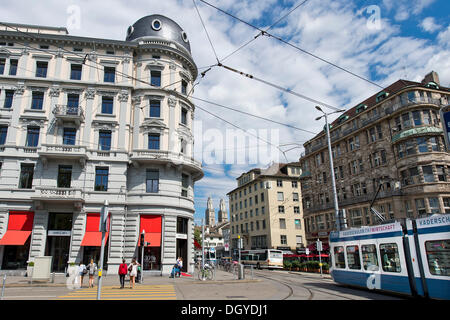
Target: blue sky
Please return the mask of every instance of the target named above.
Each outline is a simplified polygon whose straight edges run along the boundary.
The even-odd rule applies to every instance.
[[[446,0],[369,0],[365,1],[331,0],[309,0],[269,31],[312,53],[377,83],[384,87],[401,78],[419,82],[432,69],[439,74],[441,85],[450,87],[450,2]],[[127,28],[140,18],[152,14],[162,14],[176,21],[186,31],[190,41],[193,57],[199,67],[215,64],[216,60],[192,1],[172,0],[119,0],[99,1],[77,0],[46,0],[38,1],[16,0],[3,2],[0,21],[66,27],[72,35],[124,40]],[[201,145],[216,149],[216,164],[210,164],[205,149],[196,151],[194,157],[203,161],[205,176],[195,186],[195,217],[197,224],[204,215],[207,198],[211,196],[217,212],[220,198],[227,200],[226,193],[236,187],[235,178],[243,172],[255,167],[266,168],[270,161],[285,161],[280,149],[284,151],[288,161],[297,161],[302,151],[302,144],[312,138],[313,134],[253,118],[206,103],[195,101],[197,105],[242,128],[254,130],[260,139],[238,146],[225,139],[227,131],[235,128],[197,108],[194,119],[201,123],[202,131],[194,137],[196,146]],[[348,109],[381,90],[377,87],[298,51],[272,38],[260,37],[225,61],[227,65],[333,106]],[[315,104],[218,67],[213,67],[203,79],[199,77],[194,96],[314,132],[321,131],[325,123],[314,120],[318,115],[314,108]],[[219,58],[225,57],[257,34],[255,30],[196,0],[197,5]],[[287,0],[208,0],[213,4],[261,28],[266,28],[304,0]],[[267,140],[279,149],[269,149],[272,158],[258,157],[259,162],[238,164],[236,160],[227,164],[220,157],[220,150],[227,156],[233,151],[239,156],[250,150],[257,151],[269,146]],[[79,24],[68,25],[73,9],[78,12]],[[270,131],[270,137],[263,138],[265,130]],[[245,159],[252,159],[250,152]]]

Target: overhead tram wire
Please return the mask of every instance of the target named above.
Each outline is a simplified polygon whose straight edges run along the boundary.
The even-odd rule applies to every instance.
[[[294,129],[301,131],[302,131],[315,135],[319,134],[305,129],[303,129],[299,128],[292,125],[280,122],[270,119],[259,116],[243,111],[233,108],[229,107],[213,102],[203,99],[192,96],[190,97],[193,99],[200,100],[200,101],[220,107],[237,112],[253,117],[261,119],[267,121],[271,122],[288,127]]]
[[[216,59],[219,64],[219,60],[215,49],[211,40],[208,32],[202,18],[198,8],[196,4],[195,0],[192,0],[199,17],[199,18],[207,36],[208,40],[216,58]]]
[[[301,94],[289,89],[280,86],[254,76],[235,69],[227,66],[220,63],[219,66],[224,68],[228,70],[239,74],[243,76],[260,82],[278,89],[285,92],[301,98],[320,105],[325,107],[336,111],[341,110],[338,108],[323,102],[314,99]]]
[[[371,84],[378,87],[383,89],[383,87],[372,81],[354,73],[354,72],[350,71],[331,62],[305,50],[281,38],[274,35],[255,26],[237,17],[232,14],[225,11],[203,0],[198,0],[209,6],[245,24],[257,30],[261,33],[266,36],[271,37],[296,49],[317,59],[354,76]]]
[[[203,111],[225,122],[238,129],[243,131],[248,134],[268,144],[273,146],[279,150],[283,154],[286,159],[286,161],[288,161],[284,151],[279,148],[279,146],[277,146],[266,140],[253,134],[242,128],[219,116],[203,108],[196,104],[195,103],[196,108],[198,108]]]

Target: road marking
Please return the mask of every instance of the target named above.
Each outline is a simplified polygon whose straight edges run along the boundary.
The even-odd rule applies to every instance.
[[[138,285],[134,289],[126,288],[121,289],[117,286],[103,286],[101,292],[101,299],[104,300],[155,300],[169,300],[167,299],[176,300],[176,295],[174,285]],[[58,297],[58,299],[68,300],[95,300],[97,296],[97,288],[88,288],[84,289],[79,289]]]

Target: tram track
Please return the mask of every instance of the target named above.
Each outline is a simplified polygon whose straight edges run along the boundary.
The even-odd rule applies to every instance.
[[[291,282],[289,283],[275,277],[271,277],[265,274],[258,272],[253,273],[259,277],[261,277],[281,284],[289,288],[290,292],[287,296],[280,300],[285,300],[294,295],[294,288],[292,285],[293,281],[295,283],[295,287],[301,287],[309,293],[307,300],[312,300],[315,296],[315,292],[319,292],[325,294],[330,295],[348,300],[356,300],[356,299],[346,296],[334,293],[329,291],[321,290],[316,288],[312,288],[302,283],[299,283],[296,278],[298,275],[290,276]],[[321,282],[326,282],[320,279],[315,279]],[[310,278],[312,277],[307,277]]]

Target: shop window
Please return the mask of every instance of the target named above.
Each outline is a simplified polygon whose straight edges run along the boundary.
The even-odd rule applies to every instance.
[[[394,272],[398,273],[401,272],[400,258],[399,255],[398,248],[396,243],[390,243],[386,244],[380,244],[380,247],[379,247],[382,264],[383,271],[388,272]]]

